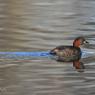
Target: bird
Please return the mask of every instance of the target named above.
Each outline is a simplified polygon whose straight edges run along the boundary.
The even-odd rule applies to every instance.
[[[85,44],[89,44],[88,40],[87,42],[85,38],[81,36],[81,37],[74,38],[76,39],[73,41],[73,45],[68,45],[64,46],[66,45],[61,45],[56,47],[50,51],[50,54],[53,56],[55,56],[57,61],[64,62],[73,62],[73,66],[77,69],[82,69],[80,68],[84,69],[84,66],[82,62],[80,62],[80,61],[82,54],[80,46]]]

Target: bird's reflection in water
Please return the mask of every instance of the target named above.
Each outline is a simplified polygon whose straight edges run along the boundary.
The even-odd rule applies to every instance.
[[[93,63],[94,62],[95,64],[95,55],[85,58],[81,58],[79,62],[79,60],[77,61],[73,61],[72,64],[73,62],[73,67],[79,72],[83,72],[87,69],[86,64]],[[89,67],[89,69],[90,69],[90,68]]]
[[[73,63],[73,67],[75,67],[75,69],[79,72],[84,72],[85,67],[83,62],[78,61],[74,61]]]
[[[84,72],[86,68],[85,67],[85,63],[81,61],[77,60],[77,61],[68,62],[64,62],[60,61],[60,63],[65,64],[70,64],[68,63],[72,64],[72,65],[75,69],[77,72]],[[59,62],[59,61],[58,60],[58,62]]]

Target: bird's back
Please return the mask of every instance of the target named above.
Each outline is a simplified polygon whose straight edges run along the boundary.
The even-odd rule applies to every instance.
[[[57,56],[57,60],[60,61],[64,61],[68,62],[78,60],[81,58],[81,52],[80,48],[71,46],[59,46],[50,51],[50,55],[51,54],[55,56]]]

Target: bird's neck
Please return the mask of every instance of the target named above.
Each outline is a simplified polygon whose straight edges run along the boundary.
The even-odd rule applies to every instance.
[[[80,42],[76,40],[73,42],[73,46],[76,47],[78,47],[79,49],[80,45]]]

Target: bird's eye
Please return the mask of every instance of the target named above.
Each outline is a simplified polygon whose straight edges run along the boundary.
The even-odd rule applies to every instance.
[[[85,44],[89,44],[89,42],[85,40],[83,43]]]

